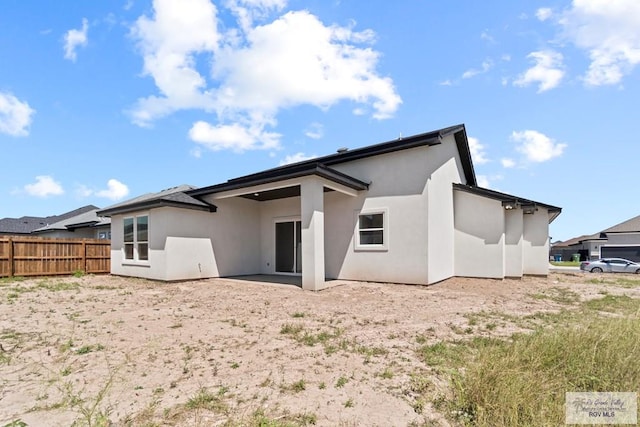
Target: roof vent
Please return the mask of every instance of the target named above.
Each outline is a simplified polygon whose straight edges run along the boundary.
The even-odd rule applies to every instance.
[[[337,149],[337,153],[344,153],[348,151],[348,148],[344,147],[342,147]]]

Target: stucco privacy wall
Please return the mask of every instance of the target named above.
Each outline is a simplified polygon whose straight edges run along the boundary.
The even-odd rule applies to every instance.
[[[549,250],[549,239],[548,235],[549,213],[547,209],[539,207],[533,214],[528,214],[524,215],[523,235],[523,273],[533,275],[547,275],[549,266],[548,258]]]
[[[456,144],[447,142],[441,146],[433,147],[438,149],[429,155],[436,157],[433,161],[441,166],[430,175],[428,182],[428,198],[426,207],[428,222],[428,252],[427,256],[428,268],[428,283],[434,283],[455,275],[455,251],[454,216],[454,203],[451,183],[462,183],[461,171],[462,170],[456,146]]]
[[[505,210],[505,277],[522,277],[523,273],[523,238],[524,216],[521,210],[517,209]]]
[[[505,256],[504,249],[505,226],[504,211],[501,202],[491,199],[460,191],[454,191],[455,219],[455,275],[469,277],[503,278],[505,273],[504,260]]]

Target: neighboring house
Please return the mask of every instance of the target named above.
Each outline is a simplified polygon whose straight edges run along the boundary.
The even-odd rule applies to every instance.
[[[590,235],[585,235],[562,242],[554,244],[551,249],[550,253],[552,257],[559,255],[564,260],[569,260],[572,254],[579,254],[581,260],[590,260],[608,257],[612,257],[625,258],[636,262],[640,262],[640,215],[606,229],[598,233]]]
[[[95,211],[99,209],[96,206],[88,205],[60,215],[42,217],[24,216],[20,218],[6,218],[0,219],[0,235],[28,235],[32,233],[36,230],[46,226],[52,224],[69,219],[90,211]]]
[[[31,233],[42,237],[57,238],[80,238],[111,239],[110,225],[111,221],[109,217],[99,217],[96,213],[100,208],[95,208],[75,216],[61,220],[37,229]]]
[[[325,278],[418,284],[430,284],[455,276],[498,278],[548,274],[548,224],[562,212],[559,207],[477,187],[465,127],[459,125],[440,130],[353,150],[340,150],[334,154],[272,169],[203,188],[178,187],[124,202],[99,211],[98,215],[112,217],[111,270],[113,274],[164,280],[175,280],[260,274],[301,275],[303,289],[319,290],[325,287]]]

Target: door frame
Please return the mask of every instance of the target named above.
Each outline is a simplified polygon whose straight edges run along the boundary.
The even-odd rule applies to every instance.
[[[273,251],[274,257],[273,262],[274,270],[275,274],[283,275],[296,276],[302,276],[302,266],[300,262],[300,272],[296,272],[295,269],[298,260],[296,259],[298,258],[296,249],[295,244],[297,240],[296,235],[296,223],[301,223],[301,216],[288,216],[286,217],[277,217],[273,219],[272,227],[274,240],[273,241]],[[277,271],[277,261],[276,263],[277,255],[277,246],[276,224],[281,223],[294,223],[294,235],[293,260],[294,272],[287,272]],[[300,236],[300,243],[302,240],[302,236]]]

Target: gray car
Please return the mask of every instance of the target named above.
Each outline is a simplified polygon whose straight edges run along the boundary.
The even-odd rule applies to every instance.
[[[626,259],[618,258],[604,258],[594,261],[585,261],[580,264],[580,269],[584,271],[588,271],[593,273],[608,272],[633,273],[640,274],[640,264]]]

